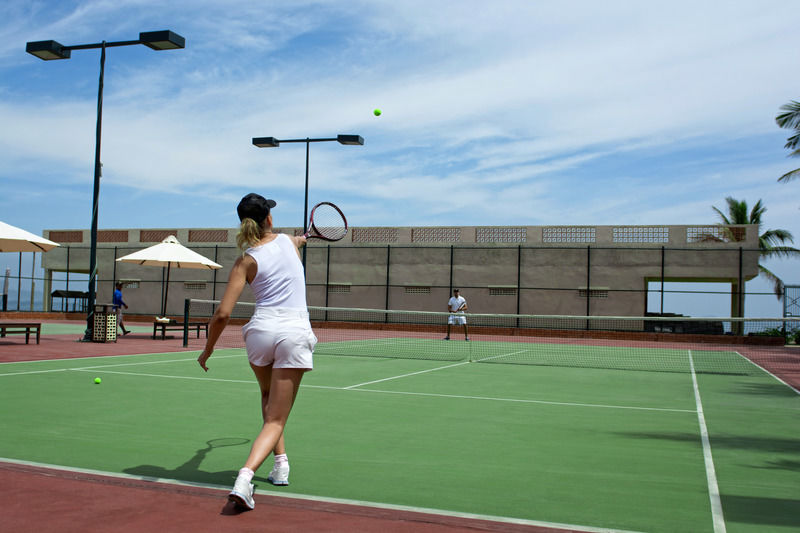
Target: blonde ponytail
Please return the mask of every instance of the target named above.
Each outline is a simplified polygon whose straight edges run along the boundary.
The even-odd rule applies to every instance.
[[[260,241],[264,234],[264,230],[259,226],[257,222],[250,218],[244,218],[241,222],[240,228],[237,234],[236,239],[238,247],[243,251],[256,245]]]

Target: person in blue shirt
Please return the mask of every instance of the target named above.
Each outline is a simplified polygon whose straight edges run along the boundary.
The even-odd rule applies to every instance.
[[[128,309],[128,305],[123,301],[122,296],[122,283],[118,282],[116,284],[116,288],[113,295],[113,301],[112,301],[114,310],[117,316],[117,323],[123,331],[123,335],[127,335],[130,331],[125,329],[123,322],[123,315],[122,308]]]

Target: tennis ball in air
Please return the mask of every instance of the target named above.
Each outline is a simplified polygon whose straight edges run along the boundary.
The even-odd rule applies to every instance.
[[[381,110],[376,108],[377,109],[374,109],[373,113],[376,117],[381,115],[382,113],[382,111]]]
[[[100,377],[96,377],[94,380],[95,385],[96,384],[100,384],[102,381]]]

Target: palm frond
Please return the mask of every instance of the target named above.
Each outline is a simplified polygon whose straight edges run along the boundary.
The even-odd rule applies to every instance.
[[[782,299],[784,292],[784,284],[782,280],[776,275],[764,266],[759,265],[760,276],[761,275],[772,283],[774,292],[778,300]]]
[[[723,223],[727,225],[744,224],[749,224],[747,202],[744,200],[740,201],[735,199],[732,197],[726,197],[727,213],[723,213],[720,209],[713,207],[714,211],[718,214]]]
[[[793,243],[793,236],[791,232],[787,230],[781,229],[776,229],[772,230],[768,230],[759,236],[772,244],[782,243],[786,242]]]
[[[790,247],[770,247],[772,248],[761,249],[760,252],[761,257],[768,258],[795,258],[800,257],[800,250]]]
[[[731,223],[723,212],[716,207],[711,206],[713,207],[712,208],[718,215],[723,224],[728,225],[732,224]]]
[[[796,129],[800,128],[800,102],[796,101],[791,101],[791,102],[780,107],[786,113],[780,113],[775,120],[779,127],[787,129]]]
[[[797,148],[798,144],[800,141],[800,132],[793,135],[788,138],[784,148],[793,150]],[[799,154],[797,150],[789,155],[791,157],[795,157]]]
[[[782,182],[788,182],[799,177],[800,177],[800,168],[793,170],[779,177],[777,181]]]
[[[748,217],[748,223],[753,224],[761,224],[762,220],[762,215],[768,210],[763,204],[760,198],[752,209]],[[746,206],[746,204],[742,203]]]

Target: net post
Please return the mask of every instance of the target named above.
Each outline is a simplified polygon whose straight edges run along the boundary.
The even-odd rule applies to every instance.
[[[184,348],[188,347],[189,333],[189,326],[190,304],[190,299],[186,297],[184,306],[183,335],[183,346]]]

